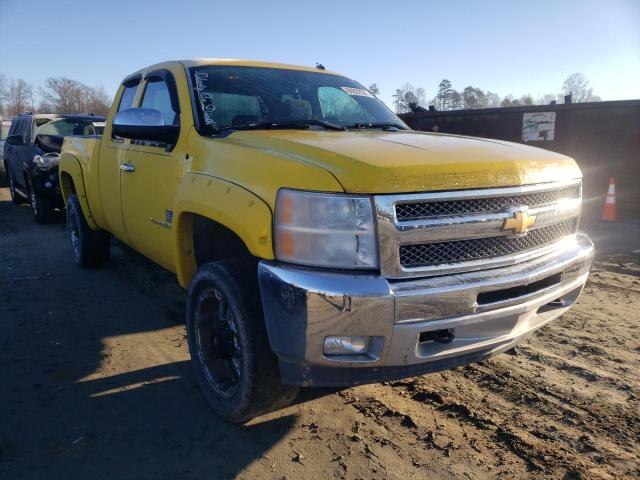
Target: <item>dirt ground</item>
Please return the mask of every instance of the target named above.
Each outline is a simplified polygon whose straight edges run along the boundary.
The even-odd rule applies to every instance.
[[[170,274],[130,251],[115,246],[111,265],[96,271],[82,271],[72,263],[63,223],[36,227],[26,206],[14,207],[8,200],[7,189],[0,189],[0,466],[0,479],[114,478],[119,479],[206,479],[393,478],[639,478],[640,466],[640,223],[604,225],[596,221],[584,226],[594,237],[600,253],[589,282],[575,309],[506,355],[451,371],[404,380],[337,391],[303,390],[294,406],[256,419],[244,427],[225,424],[212,413],[199,391],[189,363],[183,321],[185,296]]]

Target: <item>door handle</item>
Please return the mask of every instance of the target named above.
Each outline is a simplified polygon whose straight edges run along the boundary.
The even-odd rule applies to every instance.
[[[135,170],[135,165],[127,163],[124,163],[120,165],[120,169],[125,172],[134,172]]]

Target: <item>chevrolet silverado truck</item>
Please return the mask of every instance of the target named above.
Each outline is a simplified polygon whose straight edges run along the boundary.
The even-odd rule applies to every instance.
[[[229,421],[241,422],[291,402],[299,386],[348,386],[418,375],[480,361],[506,350],[571,307],[584,286],[592,263],[593,243],[578,230],[581,207],[581,173],[573,159],[552,152],[507,142],[412,131],[378,99],[357,82],[327,70],[249,61],[203,59],[162,63],[141,70],[125,78],[116,95],[102,137],[65,137],[60,162],[60,183],[67,207],[68,232],[75,261],[84,268],[102,265],[109,259],[111,235],[175,274],[180,285],[187,290],[186,327],[193,366],[205,396],[216,412]]]

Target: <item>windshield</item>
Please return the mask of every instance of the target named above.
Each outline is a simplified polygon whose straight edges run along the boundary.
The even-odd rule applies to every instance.
[[[358,83],[345,77],[325,73],[271,68],[232,66],[205,66],[191,68],[190,72],[202,133],[209,134],[221,129],[266,123],[282,123],[311,121],[326,122],[343,127],[364,128],[373,124],[392,124],[402,128],[409,128],[379,100]]]
[[[56,119],[37,127],[36,132],[37,135],[50,135],[57,136],[80,135],[95,135],[96,133],[95,123],[91,122],[91,120],[85,120],[73,118],[63,118],[61,119]]]

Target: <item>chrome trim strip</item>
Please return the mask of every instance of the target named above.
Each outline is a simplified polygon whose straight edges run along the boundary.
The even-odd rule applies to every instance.
[[[465,262],[424,267],[407,268],[400,266],[398,255],[398,264],[401,270],[401,274],[394,275],[386,274],[386,278],[403,278],[411,276],[421,276],[425,277],[464,272],[470,272],[513,265],[539,257],[548,254],[553,254],[557,255],[559,251],[565,248],[565,245],[572,243],[575,239],[575,235],[571,235],[559,241],[538,249],[530,250],[516,254],[488,259],[483,259]]]
[[[498,236],[514,236],[508,231],[503,231],[502,228],[505,220],[513,217],[513,212],[505,212],[480,216],[476,215],[470,216],[447,217],[421,221],[405,221],[395,224],[398,232],[395,236],[398,244],[431,243],[441,241],[450,241]],[[526,210],[528,214],[536,216],[535,226],[529,229],[529,231],[560,223],[580,215],[581,200],[571,200],[560,206],[556,204],[532,209],[519,209],[520,211]]]
[[[542,296],[551,291],[558,290],[559,285],[565,285],[588,272],[593,254],[593,244],[586,236],[579,234],[575,241],[570,242],[561,250],[533,259],[528,262],[496,269],[483,270],[452,275],[419,279],[409,279],[390,283],[392,292],[396,300],[396,323],[406,323],[428,321],[489,311],[523,303]],[[477,298],[480,293],[496,291],[532,283],[562,272],[561,284],[538,290],[529,294],[481,305],[477,304]]]
[[[489,198],[542,192],[561,189],[576,185],[581,183],[582,179],[573,179],[569,181],[545,183],[512,187],[465,190],[458,190],[435,192],[431,192],[408,194],[380,195],[379,197],[394,205],[398,203],[414,203],[424,201],[443,201],[462,200],[474,198]]]

